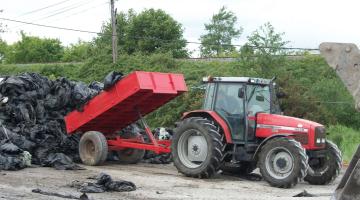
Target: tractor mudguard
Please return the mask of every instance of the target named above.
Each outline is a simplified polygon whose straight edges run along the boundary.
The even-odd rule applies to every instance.
[[[186,112],[183,114],[182,119],[188,118],[191,117],[200,117],[211,118],[218,123],[218,124],[221,128],[225,136],[226,142],[229,143],[233,143],[231,135],[230,129],[227,124],[215,111],[203,110],[194,110],[196,111]]]
[[[263,146],[270,140],[274,138],[281,137],[286,137],[294,135],[292,134],[284,134],[286,133],[282,134],[281,133],[279,134],[272,135],[266,138],[260,143],[255,152],[253,156],[253,159],[256,160],[258,154]]]
[[[334,195],[332,196],[331,200],[351,200],[360,199],[360,189],[359,191],[360,185],[360,144],[350,163],[348,168],[347,169],[338,186],[335,191]]]

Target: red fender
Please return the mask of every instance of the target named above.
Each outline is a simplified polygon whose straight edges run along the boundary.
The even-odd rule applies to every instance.
[[[223,131],[227,143],[233,143],[232,141],[231,134],[230,130],[227,124],[216,112],[207,110],[194,110],[196,111],[186,112],[184,113],[182,117],[182,119],[188,118],[191,117],[203,117],[207,118],[211,117],[220,127]]]

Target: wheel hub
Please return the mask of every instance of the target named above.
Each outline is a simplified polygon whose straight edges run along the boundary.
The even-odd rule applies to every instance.
[[[286,160],[282,158],[280,160],[279,158],[276,162],[276,165],[281,169],[285,168],[287,164]]]
[[[178,152],[179,158],[184,165],[190,168],[196,168],[200,166],[206,159],[208,154],[207,152],[208,146],[207,142],[205,138],[201,133],[194,129],[192,129],[183,133],[179,139],[178,146]]]
[[[279,179],[283,179],[289,176],[291,173],[294,167],[294,160],[290,152],[286,149],[282,147],[278,147],[278,148],[273,149],[267,154],[266,161],[266,168],[269,174],[275,178]]]
[[[201,151],[200,150],[199,146],[196,144],[195,143],[192,147],[192,153],[195,155],[199,155]]]

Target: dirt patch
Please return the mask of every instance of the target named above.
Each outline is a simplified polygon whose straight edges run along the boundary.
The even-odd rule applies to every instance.
[[[114,199],[145,199],[235,199],[258,200],[271,200],[275,199],[284,200],[290,200],[294,199],[305,200],[329,200],[331,196],[311,197],[291,197],[305,190],[314,194],[324,194],[333,192],[340,179],[339,177],[332,185],[322,186],[313,186],[306,183],[300,183],[295,188],[289,189],[281,189],[270,187],[265,181],[251,181],[238,177],[232,177],[228,175],[218,175],[213,179],[197,179],[185,177],[177,172],[175,168],[172,164],[164,165],[141,164],[131,165],[121,165],[112,163],[104,166],[93,167],[83,166],[88,170],[76,171],[67,171],[55,170],[51,168],[29,168],[19,171],[14,172],[10,171],[4,172],[0,172],[0,199],[14,200],[12,199],[46,200],[50,197],[31,192],[32,189],[39,188],[46,191],[72,195],[80,197],[80,193],[73,188],[66,186],[74,180],[85,181],[87,177],[96,175],[102,172],[109,174],[115,179],[119,179],[131,181],[135,183],[137,187],[137,191],[119,193],[115,192],[111,192],[98,194],[89,194],[89,197],[97,200]],[[50,198],[55,200],[63,198],[52,197]]]

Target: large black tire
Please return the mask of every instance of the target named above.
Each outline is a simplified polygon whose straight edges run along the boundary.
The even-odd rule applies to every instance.
[[[301,144],[293,139],[282,137],[278,138],[275,138],[265,143],[261,150],[259,157],[258,165],[260,169],[261,174],[266,181],[272,186],[282,188],[289,188],[293,187],[306,176],[308,168],[308,157],[305,150],[301,145]]]
[[[139,162],[143,159],[145,154],[145,150],[141,149],[135,149],[129,148],[127,149],[121,150],[116,152],[119,160],[121,163],[130,164],[135,164]]]
[[[337,145],[330,141],[326,141],[326,147],[327,155],[323,158],[319,159],[317,158],[313,158],[318,160],[314,163],[316,164],[310,164],[310,168],[309,168],[307,176],[305,177],[305,181],[306,181],[311,184],[316,185],[325,185],[330,183],[335,180],[335,178],[339,175],[342,165],[342,156],[341,152],[337,146]],[[309,162],[310,163],[311,163],[311,157]]]
[[[108,148],[107,141],[105,137],[102,133],[95,131],[89,131],[85,133],[84,133],[81,138],[79,144],[79,150],[80,158],[85,165],[95,166],[96,165],[100,165],[104,163],[107,157],[108,152]]]
[[[127,149],[116,151],[116,153],[118,157],[120,163],[129,164],[135,164],[139,162],[144,158],[146,150],[142,149],[127,148]],[[140,140],[139,142],[144,142],[144,136],[139,133],[133,132],[126,132],[120,136],[123,138],[128,139],[134,139],[136,138]],[[133,127],[138,128],[136,125],[132,125]]]
[[[177,128],[175,130],[175,134],[173,139],[171,148],[173,160],[174,164],[178,171],[189,177],[202,178],[209,178],[216,174],[219,169],[221,165],[223,154],[222,150],[224,146],[223,138],[219,131],[219,127],[211,120],[205,118],[199,117],[192,117],[185,119],[179,123]],[[180,151],[184,151],[183,146],[181,142],[179,144],[180,138],[182,142],[184,137],[189,133],[195,133],[199,135],[204,137],[207,144],[207,149],[202,149],[207,152],[206,157],[202,163],[195,167],[189,166],[188,162],[192,161],[186,161],[183,155]]]

